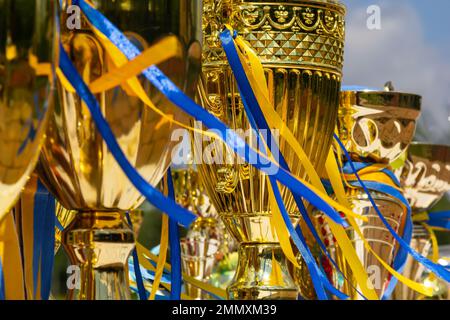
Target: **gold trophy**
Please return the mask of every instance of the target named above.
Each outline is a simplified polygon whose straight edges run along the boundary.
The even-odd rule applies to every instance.
[[[413,211],[413,216],[429,211],[442,198],[446,192],[450,191],[450,146],[428,144],[415,142],[411,144],[407,152],[408,155],[403,167],[395,171],[403,187],[405,196],[409,202]],[[413,236],[410,246],[426,258],[430,252],[432,243],[430,232],[422,223],[414,223]],[[417,281],[421,281],[425,271],[424,267],[412,257],[408,256],[404,270],[403,275],[412,280]],[[403,284],[399,283],[394,290],[392,298],[396,300],[416,300],[419,294]]]
[[[127,266],[128,257],[134,246],[134,233],[124,219],[124,212],[137,208],[144,200],[122,171],[99,134],[88,110],[77,94],[72,92],[58,81],[59,101],[49,121],[48,138],[42,152],[40,174],[43,181],[64,208],[77,211],[76,216],[63,233],[63,245],[73,264],[80,267],[80,285],[70,288],[68,298],[85,300],[108,299],[130,299]],[[200,0],[127,0],[122,1],[98,0],[92,4],[120,29],[137,46],[143,50],[169,35],[176,35],[181,49],[181,54],[159,64],[159,68],[178,86],[184,89],[186,93],[193,95],[200,66],[201,52],[200,36],[201,10]],[[170,163],[170,156],[175,143],[171,141],[171,133],[176,127],[146,106],[126,87],[117,87],[95,94],[102,111],[128,160],[149,183],[157,185]],[[61,39],[64,47],[84,81],[89,84],[115,68],[108,52],[82,15],[78,28],[71,28],[66,13],[71,1],[63,1],[61,21]],[[160,93],[145,79],[139,76],[139,81],[155,106],[177,121],[188,120]]]
[[[206,0],[204,4],[203,21],[204,44],[202,77],[199,87],[199,99],[204,107],[234,129],[248,130],[250,126],[240,99],[237,86],[220,44],[219,35],[225,23],[231,25],[250,45],[258,55],[264,67],[271,103],[296,137],[318,171],[322,170],[330,146],[337,117],[343,59],[345,7],[337,1],[276,1],[268,2],[233,0],[214,1]],[[203,162],[199,169],[211,199],[226,227],[239,244],[239,261],[234,280],[227,290],[230,299],[297,299],[297,288],[289,273],[285,257],[281,249],[277,235],[271,222],[271,209],[269,205],[267,176],[249,165],[236,161],[232,164],[208,163]],[[305,178],[305,173],[291,148],[282,140],[280,149],[294,175]],[[283,187],[281,191],[286,208],[293,222],[298,222],[300,215],[290,191]],[[234,157],[233,153],[226,148],[226,157]],[[199,144],[194,145],[198,154]],[[204,160],[208,154],[201,154]]]
[[[55,26],[54,11],[54,1],[48,0],[25,1],[2,0],[0,4],[0,151],[0,221],[13,206],[35,167],[44,138],[48,120],[53,104],[53,82],[54,76],[52,66],[57,60],[57,43],[52,31]]]
[[[172,168],[172,174],[174,185],[175,195],[177,203],[196,214],[198,218],[191,226],[188,230],[186,236],[181,242],[181,254],[183,271],[188,275],[203,282],[208,282],[218,259],[224,238],[224,228],[217,219],[217,213],[208,196],[196,169],[192,163],[192,157],[189,157],[187,166],[183,167],[179,166]],[[191,298],[199,300],[208,298],[208,295],[200,289],[190,284],[186,283],[186,294]]]
[[[366,91],[345,91],[341,93],[338,127],[339,136],[354,161],[383,164],[389,168],[389,164],[398,158],[409,146],[414,136],[416,121],[420,113],[421,97],[417,95],[390,91]],[[346,192],[353,212],[368,218],[368,222],[357,220],[358,225],[374,252],[388,264],[393,262],[397,242],[377,214],[367,196],[362,188],[353,188],[347,187]],[[382,297],[390,278],[389,273],[375,257],[372,253],[365,248],[362,239],[350,226],[347,231],[358,255],[372,283],[374,289],[380,298]],[[392,228],[398,233],[402,234],[406,219],[406,211],[404,205],[397,199],[384,193],[371,191],[372,196],[379,209]],[[352,284],[356,283],[346,262],[341,260],[342,254],[328,226],[320,215],[317,220],[320,233],[331,255],[335,260],[346,277]],[[345,292],[353,299],[358,299],[362,298],[348,282],[332,268],[326,268],[334,285]],[[331,263],[325,258],[322,265]]]

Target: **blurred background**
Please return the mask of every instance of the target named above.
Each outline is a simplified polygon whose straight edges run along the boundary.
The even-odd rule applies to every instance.
[[[347,28],[345,53],[344,84],[377,87],[382,87],[387,81],[391,81],[397,91],[416,93],[423,96],[422,114],[416,136],[416,140],[450,145],[450,20],[448,16],[450,0],[435,0],[431,1],[417,0],[342,0],[347,6]],[[142,207],[144,214],[144,220],[138,241],[149,249],[159,244],[161,221],[161,215],[147,204]],[[59,251],[56,257],[53,294],[58,298],[64,298],[67,278],[66,270],[68,262],[63,249]],[[368,13],[368,8],[373,5],[378,6],[380,15],[379,29],[370,30],[367,26],[367,22],[373,12]],[[449,194],[435,207],[436,211],[450,209]],[[450,244],[450,233],[439,233],[438,236],[441,244]]]

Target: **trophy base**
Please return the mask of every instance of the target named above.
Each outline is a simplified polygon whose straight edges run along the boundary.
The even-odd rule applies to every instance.
[[[228,298],[234,300],[296,300],[298,296],[298,290],[292,279],[288,270],[286,258],[279,244],[280,243],[241,243],[239,247],[239,260],[234,279],[231,285],[227,288]]]
[[[124,222],[123,214],[116,212],[78,212],[71,223],[63,233],[63,245],[70,258],[72,265],[68,271],[67,285],[69,290],[68,300],[131,300],[128,278],[128,268],[127,264],[128,258],[135,245],[133,230]]]

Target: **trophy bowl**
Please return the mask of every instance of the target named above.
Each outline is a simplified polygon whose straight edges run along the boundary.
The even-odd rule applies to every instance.
[[[410,204],[414,215],[431,210],[436,203],[450,190],[450,146],[432,144],[417,142],[413,142],[407,151],[407,157],[403,166],[395,171],[395,173],[401,183],[406,198]],[[425,257],[429,254],[432,242],[430,232],[422,223],[416,222],[414,225],[411,247]],[[418,262],[410,256],[408,256],[403,273],[404,276],[415,281],[421,281],[425,271],[424,267]],[[415,300],[419,295],[413,290],[401,283],[399,283],[394,290],[392,298],[395,300]]]
[[[414,137],[416,121],[420,114],[421,97],[414,94],[386,91],[342,91],[341,96],[341,106],[339,110],[338,130],[340,139],[354,159],[372,163],[390,163],[397,159],[407,148]]]
[[[403,166],[395,172],[399,179],[404,190],[404,193],[411,206],[414,213],[418,213],[430,210],[450,189],[450,146],[413,142],[407,151],[408,156]]]
[[[204,44],[203,65],[198,97],[203,107],[234,129],[247,130],[251,128],[238,92],[237,85],[227,61],[218,36],[224,24],[230,24],[250,45],[262,62],[265,72],[270,100],[274,108],[298,140],[318,172],[322,170],[330,146],[337,117],[343,59],[345,7],[336,1],[299,1],[267,2],[234,0],[218,1],[208,0],[204,2],[203,23]],[[207,152],[203,153],[201,147],[208,147],[209,141],[194,145],[196,153],[201,154],[203,161],[199,168],[211,199],[227,229],[239,244],[239,261],[234,280],[227,290],[230,299],[296,299],[298,290],[289,273],[285,257],[280,247],[278,237],[271,222],[272,213],[269,204],[268,180],[266,175],[247,164],[239,163],[232,152],[225,148],[225,156],[236,161],[218,163]],[[293,174],[306,179],[305,171],[294,152],[286,142],[281,140],[279,147]],[[292,195],[286,188],[282,187],[281,192],[284,203],[293,223],[297,223],[300,215]]]
[[[130,297],[125,270],[128,256],[134,245],[133,231],[124,221],[124,212],[137,208],[144,200],[120,168],[97,130],[89,112],[79,96],[62,85],[61,80],[58,84],[59,99],[50,118],[47,134],[48,138],[43,148],[40,170],[41,179],[65,209],[78,211],[76,216],[63,234],[63,244],[70,257],[72,264],[80,266],[81,285],[69,290],[69,299],[126,299]],[[158,65],[162,72],[187,93],[193,96],[200,67],[201,53],[200,0],[170,0],[163,2],[156,0],[132,0],[122,1],[100,0],[92,4],[111,21],[142,51],[168,35],[177,37],[182,53]],[[176,127],[149,108],[134,95],[126,85],[117,87],[95,94],[101,109],[125,155],[142,177],[155,186],[166,171],[171,161],[170,156],[175,144],[171,139],[171,133]],[[82,14],[79,28],[69,28],[67,9],[73,2],[63,1],[61,20],[61,39],[64,47],[84,81],[88,84],[115,68],[108,51],[93,31]],[[157,108],[176,120],[187,122],[187,118],[144,78],[139,76],[139,82]]]
[[[421,97],[417,95],[390,91],[342,91],[341,97],[338,126],[339,137],[349,152],[353,161],[386,164],[387,168],[390,163],[400,157],[410,144],[414,136],[416,121],[420,113]],[[372,205],[363,189],[347,187],[346,194],[353,212],[368,218],[367,222],[357,220],[360,229],[373,251],[387,263],[392,264],[397,247],[397,242],[380,218]],[[363,241],[351,226],[346,230],[353,243],[358,256],[370,278],[373,288],[381,299],[390,279],[390,274],[369,250],[365,248]],[[402,234],[406,222],[407,212],[402,202],[390,195],[381,192],[371,191],[371,195],[384,217],[390,225],[398,234]],[[340,257],[342,254],[329,228],[322,217],[318,214],[317,224],[324,241],[333,257],[346,277],[352,283],[356,283],[348,266]],[[330,279],[353,299],[362,299],[355,289],[348,284],[332,267],[328,271]],[[327,258],[323,256],[326,265],[330,263]]]
[[[54,76],[52,66],[57,60],[57,44],[52,31],[55,26],[54,11],[54,1],[49,0],[21,1],[0,1],[0,151],[0,220],[12,208],[35,167],[44,138],[48,120],[53,104]]]

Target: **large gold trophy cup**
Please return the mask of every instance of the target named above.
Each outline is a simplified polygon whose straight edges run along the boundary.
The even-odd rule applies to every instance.
[[[130,297],[126,269],[128,256],[134,245],[133,232],[123,219],[124,212],[135,209],[145,200],[123,173],[98,132],[87,108],[78,95],[59,83],[59,101],[49,123],[48,138],[43,150],[41,160],[41,177],[49,189],[65,209],[77,211],[76,217],[63,233],[63,245],[70,257],[72,263],[80,267],[80,283],[69,291],[69,299],[126,299]],[[94,6],[119,28],[142,51],[168,35],[176,35],[182,49],[180,54],[157,66],[177,85],[190,94],[194,92],[200,64],[201,48],[199,37],[201,18],[200,0],[130,0],[122,1],[100,0],[94,2]],[[176,142],[171,142],[171,133],[175,126],[147,107],[136,96],[130,93],[130,88],[116,87],[95,95],[102,111],[128,160],[148,182],[154,185],[160,180],[170,163],[170,154]],[[63,1],[61,22],[61,39],[64,47],[84,81],[89,84],[114,68],[111,56],[83,16],[79,28],[69,28],[65,12],[72,1]],[[146,80],[139,78],[141,84],[157,108],[179,121],[186,121],[173,105]]]
[[[0,221],[13,206],[34,169],[44,139],[46,127],[53,102],[53,83],[54,77],[51,65],[57,61],[56,41],[53,33],[55,25],[53,1],[47,0],[26,1],[1,0],[0,5],[0,153]]]
[[[390,163],[398,158],[409,146],[414,136],[416,121],[420,113],[421,97],[413,94],[384,91],[366,91],[345,91],[341,93],[341,100],[338,125],[339,136],[354,161],[375,164],[384,164],[388,168]],[[363,189],[347,187],[346,192],[353,212],[368,218],[367,222],[359,220],[357,222],[362,233],[374,252],[388,264],[392,263],[397,246],[397,242],[376,212]],[[359,258],[370,277],[374,289],[380,298],[382,297],[390,278],[387,270],[364,245],[363,241],[353,228],[349,227],[347,231]],[[356,283],[348,264],[341,259],[342,255],[340,248],[336,246],[334,238],[327,224],[319,217],[317,221],[325,243],[341,270],[349,281],[344,281],[343,277],[335,271],[331,270],[329,275],[336,287],[341,289],[353,299],[358,299],[362,298],[349,283]],[[383,216],[397,233],[402,234],[406,220],[406,209],[400,200],[385,193],[371,191],[371,195]]]
[[[405,196],[411,205],[414,217],[430,210],[443,197],[446,192],[450,191],[450,146],[428,144],[424,143],[412,143],[407,152],[408,155],[403,167],[395,171],[403,187]],[[426,258],[431,251],[432,243],[430,231],[425,222],[416,222],[414,224],[412,240],[410,246]],[[424,273],[425,269],[420,263],[410,256],[408,256],[403,273],[404,276],[415,281],[420,282]],[[418,298],[419,294],[403,284],[399,283],[396,287],[393,293],[393,299],[398,300],[414,300]]]
[[[337,117],[340,84],[343,59],[345,8],[336,1],[274,1],[268,2],[233,0],[216,1],[208,0],[204,2],[203,24],[204,40],[202,79],[199,88],[199,96],[203,106],[234,129],[248,130],[250,126],[240,99],[237,86],[227,61],[218,36],[224,24],[228,23],[246,40],[257,54],[264,67],[271,103],[298,140],[318,171],[322,170],[331,141]],[[221,218],[231,234],[239,243],[239,261],[234,280],[227,290],[230,299],[296,299],[298,291],[289,273],[284,255],[281,249],[277,235],[271,222],[267,176],[250,166],[236,163],[227,165],[217,163],[200,165],[200,169],[210,196]],[[305,178],[304,170],[290,147],[283,140],[279,146],[293,174]],[[300,216],[293,198],[289,191],[283,187],[282,194],[284,203],[292,221],[297,224]],[[227,156],[234,155],[229,151]]]

